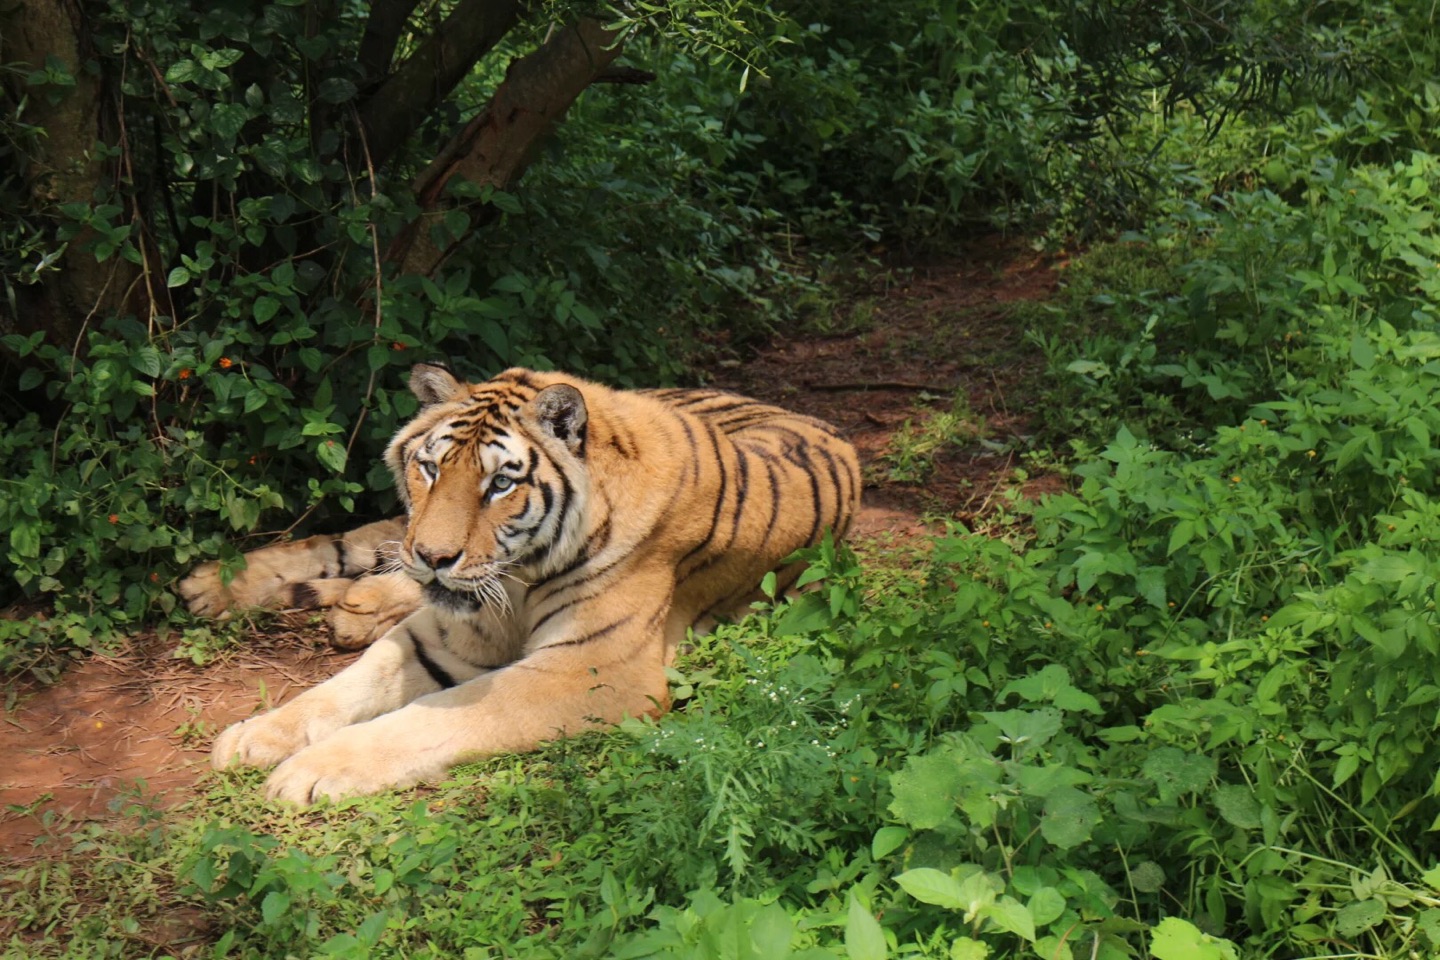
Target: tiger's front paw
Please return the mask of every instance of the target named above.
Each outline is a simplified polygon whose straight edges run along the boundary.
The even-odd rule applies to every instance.
[[[386,750],[377,738],[378,731],[367,729],[373,724],[360,724],[343,730],[321,742],[305,748],[281,764],[268,779],[266,789],[269,798],[301,805],[309,805],[325,799],[334,800],[349,796],[367,795],[410,786],[423,780],[435,778],[444,773],[446,765],[433,766],[414,753],[401,750]]]
[[[329,723],[300,711],[284,707],[233,725],[221,733],[212,747],[211,763],[216,770],[238,765],[264,767],[274,766],[311,745],[328,737],[338,728],[339,723]]]
[[[404,573],[385,573],[354,580],[334,603],[329,614],[335,646],[348,650],[359,649],[369,645],[421,606],[423,599],[420,585]]]

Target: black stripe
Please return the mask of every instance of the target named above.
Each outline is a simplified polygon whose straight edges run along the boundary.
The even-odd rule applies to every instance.
[[[715,398],[726,395],[719,391],[707,390],[690,390],[683,392],[683,396],[677,396],[670,399],[671,405],[679,409],[685,409]]]
[[[843,510],[844,498],[844,486],[841,481],[840,474],[833,456],[824,446],[816,446],[815,451],[824,462],[835,490],[836,500],[834,515],[834,522],[838,523]]]
[[[572,560],[563,568],[532,586],[532,597],[537,607],[565,590],[580,586],[602,575],[626,558],[621,556],[602,568],[586,572],[585,576],[568,584],[558,582],[588,563],[608,546],[611,535],[611,517],[607,514],[605,520]]]
[[[521,368],[512,368],[511,370],[503,373],[495,378],[496,381],[507,381],[522,387],[533,389],[536,387],[536,382],[531,376],[529,372]]]
[[[600,629],[571,640],[563,641],[547,645],[542,649],[546,650],[561,647],[582,645],[604,637],[614,632],[628,623],[635,617],[633,613]]]
[[[624,459],[635,459],[638,455],[638,447],[634,435],[629,431],[617,424],[612,427],[611,444]]]
[[[442,689],[447,689],[457,685],[457,681],[437,663],[432,659],[411,629],[407,627],[405,631],[407,636],[411,642],[417,660],[437,685]]]
[[[756,424],[776,419],[777,411],[774,407],[760,407],[762,408],[714,421],[714,425],[727,433],[737,432]]]
[[[291,586],[291,606],[300,609],[315,609],[320,606],[318,590],[308,582],[301,582]]]
[[[739,410],[749,410],[755,407],[764,406],[757,401],[734,395],[722,395],[721,399],[729,401],[700,409],[693,409],[689,411],[694,415],[708,421],[713,415]]]
[[[717,431],[707,426],[706,432],[710,439],[720,478],[720,486],[715,502],[710,527],[705,537],[682,557],[676,566],[677,574],[687,562],[707,548],[713,541],[724,505],[728,488],[728,471],[723,459],[719,441],[720,435]]]

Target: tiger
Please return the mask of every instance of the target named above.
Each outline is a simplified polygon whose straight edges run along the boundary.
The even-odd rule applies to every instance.
[[[240,604],[340,605],[351,608],[350,640],[365,639],[367,617],[385,627],[353,664],[281,706],[230,726],[213,741],[212,766],[274,766],[264,788],[268,797],[300,805],[401,788],[436,779],[458,764],[496,754],[531,751],[549,740],[613,726],[627,717],[657,717],[670,707],[666,671],[686,637],[748,608],[772,571],[774,592],[792,587],[805,567],[794,552],[846,534],[859,508],[863,482],[856,452],[834,427],[820,420],[722,390],[693,388],[618,390],[566,374],[513,368],[478,384],[463,381],[441,363],[414,366],[408,381],[420,409],[394,436],[384,455],[407,516],[350,532],[257,549],[227,585],[215,562],[199,567],[179,588],[191,610],[212,616]]]

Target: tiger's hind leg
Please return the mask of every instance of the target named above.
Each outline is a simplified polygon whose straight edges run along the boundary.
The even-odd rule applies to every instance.
[[[363,646],[419,605],[419,591],[405,578],[393,575],[362,577],[386,564],[393,556],[394,547],[404,536],[404,520],[397,519],[372,523],[340,536],[318,536],[262,548],[245,554],[246,566],[225,584],[218,561],[200,565],[177,588],[190,610],[200,616],[225,617],[231,609],[250,607],[281,609],[330,607],[343,613],[332,615],[338,646]]]

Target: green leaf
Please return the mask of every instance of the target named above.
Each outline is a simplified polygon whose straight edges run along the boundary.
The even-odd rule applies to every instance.
[[[926,755],[909,758],[902,769],[891,776],[891,789],[893,797],[890,809],[897,819],[913,828],[923,830],[932,829],[955,815],[958,795],[965,786],[960,759],[950,751],[942,749]]]
[[[1180,520],[1172,530],[1167,549],[1167,556],[1171,556],[1191,541],[1194,537],[1196,532],[1194,523],[1189,520]]]
[[[1231,824],[1242,829],[1259,829],[1262,823],[1260,805],[1251,788],[1245,785],[1221,785],[1213,793],[1213,801],[1222,818]]]
[[[1070,849],[1087,840],[1100,819],[1098,804],[1089,795],[1073,787],[1059,787],[1047,797],[1040,825],[1041,833],[1047,841],[1063,849]]]
[[[1368,338],[1362,334],[1358,334],[1352,339],[1350,355],[1352,359],[1359,368],[1367,370],[1373,366],[1376,358],[1375,348]]]
[[[1043,886],[1031,896],[1028,905],[1029,913],[1037,927],[1042,927],[1059,918],[1064,912],[1066,905],[1065,897],[1055,888],[1050,886]]]
[[[863,905],[857,895],[851,892],[844,937],[848,960],[887,960],[888,950],[883,929],[870,910]],[[783,954],[767,952],[766,956],[783,956]]]
[[[1227,940],[1206,934],[1189,922],[1180,918],[1168,917],[1155,926],[1151,933],[1150,953],[1157,960],[1238,960],[1238,953],[1234,944]]]
[[[1168,804],[1181,796],[1199,791],[1209,784],[1218,769],[1215,758],[1197,754],[1188,753],[1173,747],[1162,747],[1149,755],[1142,766],[1142,775],[1156,783],[1161,801]]]
[[[266,924],[273,924],[288,911],[291,903],[291,897],[289,893],[279,890],[271,890],[262,901],[261,908],[262,918]]]
[[[320,85],[318,94],[321,100],[331,104],[340,104],[353,99],[357,91],[355,84],[347,79],[335,77],[331,77],[323,81]]]
[[[1057,710],[1048,707],[1035,710],[1013,710],[981,713],[985,719],[999,728],[1002,739],[1017,748],[1034,749],[1048,742],[1062,728],[1062,714]]]
[[[361,944],[371,947],[377,945],[388,923],[389,917],[388,911],[382,910],[371,915],[364,920],[355,931],[355,936]]]
[[[822,630],[833,623],[828,604],[823,597],[816,593],[806,593],[792,601],[783,611],[774,626],[775,636],[782,637],[812,633]]]
[[[788,955],[795,935],[795,924],[784,908],[778,904],[771,903],[761,908],[749,922],[749,939],[760,957],[784,957]]]
[[[961,936],[952,942],[949,953],[950,960],[985,960],[990,954],[990,949],[986,944],[968,937]]]
[[[1130,872],[1130,879],[1131,885],[1136,891],[1144,893],[1152,893],[1159,892],[1162,888],[1166,879],[1164,871],[1156,862],[1147,860],[1136,865]]]
[[[1166,609],[1167,601],[1165,578],[1165,569],[1161,567],[1144,567],[1137,572],[1135,579],[1137,592],[1143,597],[1154,607],[1158,609]]]
[[[501,191],[495,191],[489,196],[490,203],[503,212],[509,214],[520,214],[523,209],[518,199],[512,194]]]
[[[280,307],[280,301],[270,295],[264,295],[256,299],[253,309],[253,317],[258,324],[265,324],[276,315]]]
[[[177,266],[170,271],[167,277],[167,287],[173,288],[185,285],[191,278],[190,270],[183,266]]]
[[[947,873],[931,868],[916,868],[894,877],[896,881],[903,890],[915,899],[925,903],[959,910],[968,908],[970,902],[965,896],[959,881]]]
[[[1012,897],[1004,896],[984,909],[984,913],[987,918],[1006,931],[1017,935],[1029,942],[1034,942],[1036,938],[1036,924],[1028,909]]]
[[[1385,917],[1386,909],[1384,902],[1376,898],[1351,902],[1338,911],[1334,919],[1336,933],[1344,937],[1352,938],[1380,924]]]
[[[238,135],[250,116],[250,110],[241,104],[225,103],[219,103],[214,106],[211,112],[210,126],[213,131],[226,141],[234,140]]]
[[[1344,783],[1358,770],[1359,764],[1358,755],[1352,752],[1341,756],[1336,763],[1332,773],[1333,785],[1337,788]]]
[[[1440,908],[1431,907],[1424,910],[1416,916],[1416,924],[1423,933],[1433,948],[1440,945]]]
[[[319,442],[316,448],[316,454],[321,463],[337,474],[343,473],[346,467],[347,455],[344,445],[338,441],[326,439]]]
[[[159,377],[162,370],[162,361],[158,350],[152,346],[147,344],[140,347],[132,354],[130,359],[131,365],[136,371],[152,378]]]
[[[501,362],[508,362],[511,348],[503,326],[493,320],[485,319],[475,325],[481,338]]]
[[[911,832],[904,827],[894,826],[888,826],[878,829],[872,841],[872,859],[879,861],[903,845],[910,838]]]

